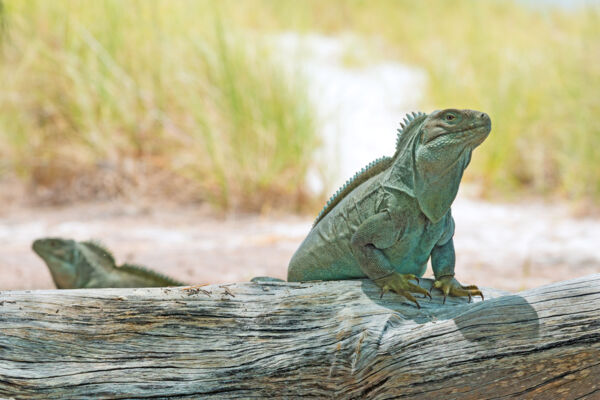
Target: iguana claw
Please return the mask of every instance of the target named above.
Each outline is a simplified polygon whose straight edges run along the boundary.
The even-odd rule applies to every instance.
[[[408,281],[411,280],[419,281],[418,277],[412,274],[401,274],[395,272],[382,278],[373,280],[381,289],[380,299],[387,291],[392,291],[407,298],[410,301],[414,302],[418,309],[420,306],[415,297],[409,292],[415,292],[423,294],[426,298],[428,295],[431,299],[431,296],[428,291],[421,287]]]
[[[443,301],[444,305],[448,295],[455,296],[468,296],[468,302],[470,303],[472,300],[472,296],[480,296],[483,302],[484,296],[477,286],[473,285],[465,286],[461,285],[452,275],[448,275],[437,278],[434,283],[433,288],[439,289],[444,294]]]

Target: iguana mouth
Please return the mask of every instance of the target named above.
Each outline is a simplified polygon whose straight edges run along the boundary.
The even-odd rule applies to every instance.
[[[473,126],[463,130],[454,132],[452,133],[464,133],[466,134],[477,130],[479,134],[472,135],[465,139],[469,142],[476,142],[475,147],[484,141],[487,137],[491,131],[491,122],[488,120],[487,122]]]
[[[425,142],[426,144],[431,142],[441,137],[443,137],[450,134],[463,133],[464,133],[476,130],[483,128],[487,128],[488,130],[485,137],[490,133],[491,129],[491,123],[489,120],[488,122],[478,125],[470,127],[466,129],[449,131],[439,134],[438,135],[431,138]]]
[[[467,131],[480,130],[481,130],[481,135],[474,135],[470,139],[474,142],[474,146],[472,147],[476,147],[480,144],[487,138],[491,131],[491,121],[488,119],[485,123],[474,127],[467,130]],[[485,132],[483,131],[485,128]]]
[[[450,133],[468,132],[482,128],[491,128],[491,123],[489,120],[488,122],[478,125],[473,126],[463,130],[459,130],[451,132]]]

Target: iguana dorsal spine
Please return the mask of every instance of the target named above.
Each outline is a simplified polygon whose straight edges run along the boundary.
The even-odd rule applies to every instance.
[[[131,264],[124,264],[120,266],[117,266],[113,255],[104,244],[96,240],[90,240],[81,243],[87,246],[87,248],[93,251],[98,255],[107,258],[111,260],[111,265],[116,269],[142,277],[151,277],[157,281],[163,281],[165,286],[171,285],[174,286],[182,286],[185,284],[160,273],[139,265]]]
[[[395,159],[399,152],[401,148],[401,139],[404,133],[413,128],[419,125],[428,115],[420,111],[418,112],[407,113],[402,122],[400,123],[400,127],[397,131],[396,146],[395,153],[393,157],[391,157]]]
[[[399,150],[400,139],[404,131],[412,128],[416,120],[420,121],[424,118],[418,118],[427,114],[420,112],[413,112],[405,115],[402,123],[400,123],[400,127],[397,131],[396,148],[396,152],[393,157],[384,156],[373,161],[359,171],[342,185],[330,198],[313,223],[313,227],[317,225],[347,194],[364,182],[387,169],[392,163]]]
[[[370,178],[387,169],[392,162],[392,158],[385,156],[375,160],[359,171],[352,177],[346,181],[328,201],[325,206],[319,214],[313,224],[313,227],[325,217],[343,198],[355,188]]]
[[[179,281],[173,279],[165,275],[142,266],[131,264],[123,264],[123,265],[115,267],[117,269],[123,271],[129,272],[134,275],[137,275],[142,277],[146,277],[150,276],[154,277],[157,282],[161,280],[164,282],[164,286],[184,286],[185,284]]]

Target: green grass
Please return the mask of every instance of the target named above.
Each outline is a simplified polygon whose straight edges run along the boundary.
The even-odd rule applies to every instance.
[[[93,170],[99,165],[123,165],[124,161],[139,162],[183,176],[199,188],[205,198],[224,209],[237,208],[263,209],[277,204],[292,208],[300,207],[304,194],[304,176],[317,141],[312,108],[301,76],[286,71],[273,60],[273,56],[257,35],[242,31],[229,24],[216,3],[188,1],[104,1],[11,1],[4,3],[8,35],[3,40],[3,53],[0,68],[0,106],[0,154],[6,166],[36,185],[52,186],[75,174]]]
[[[476,152],[466,178],[479,182],[488,196],[515,196],[531,193],[598,202],[600,194],[600,13],[597,7],[570,11],[536,9],[506,1],[395,1],[389,0],[293,1],[289,0],[201,1],[10,1],[5,1],[0,72],[0,169],[17,170],[22,177],[39,183],[39,169],[55,171],[48,179],[60,180],[67,169],[83,170],[107,161],[144,160],[191,180],[213,203],[229,208],[242,204],[254,209],[282,203],[296,205],[304,203],[304,175],[317,142],[313,112],[301,77],[291,76],[278,66],[261,38],[266,34],[292,30],[336,35],[349,32],[382,40],[383,47],[349,53],[346,63],[361,66],[360,53],[373,58],[365,63],[389,59],[423,67],[430,79],[422,106],[425,111],[447,107],[468,107],[488,111],[493,121],[493,134]]]
[[[534,8],[508,1],[471,1],[467,0],[407,1],[386,0],[310,1],[297,2],[273,0],[245,3],[247,8],[237,24],[246,24],[256,29],[314,31],[335,35],[350,32],[385,40],[385,49],[368,52],[377,62],[385,58],[423,67],[430,81],[423,104],[424,111],[449,107],[466,107],[484,110],[492,116],[493,134],[476,152],[466,177],[479,182],[486,196],[516,197],[525,194],[540,194],[598,203],[600,196],[600,59],[600,9],[596,7],[571,10]]]

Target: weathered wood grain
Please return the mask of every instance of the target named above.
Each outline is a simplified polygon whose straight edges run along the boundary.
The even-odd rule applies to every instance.
[[[600,274],[513,294],[486,290],[486,301],[467,304],[465,299],[452,299],[442,306],[439,294],[430,302],[423,299],[421,311],[392,293],[380,300],[378,290],[370,281],[302,283],[241,283],[224,286],[206,286],[196,293],[175,288],[67,290],[0,292],[0,397],[53,399],[72,398],[343,398],[506,399],[511,398],[556,399],[600,398]]]

